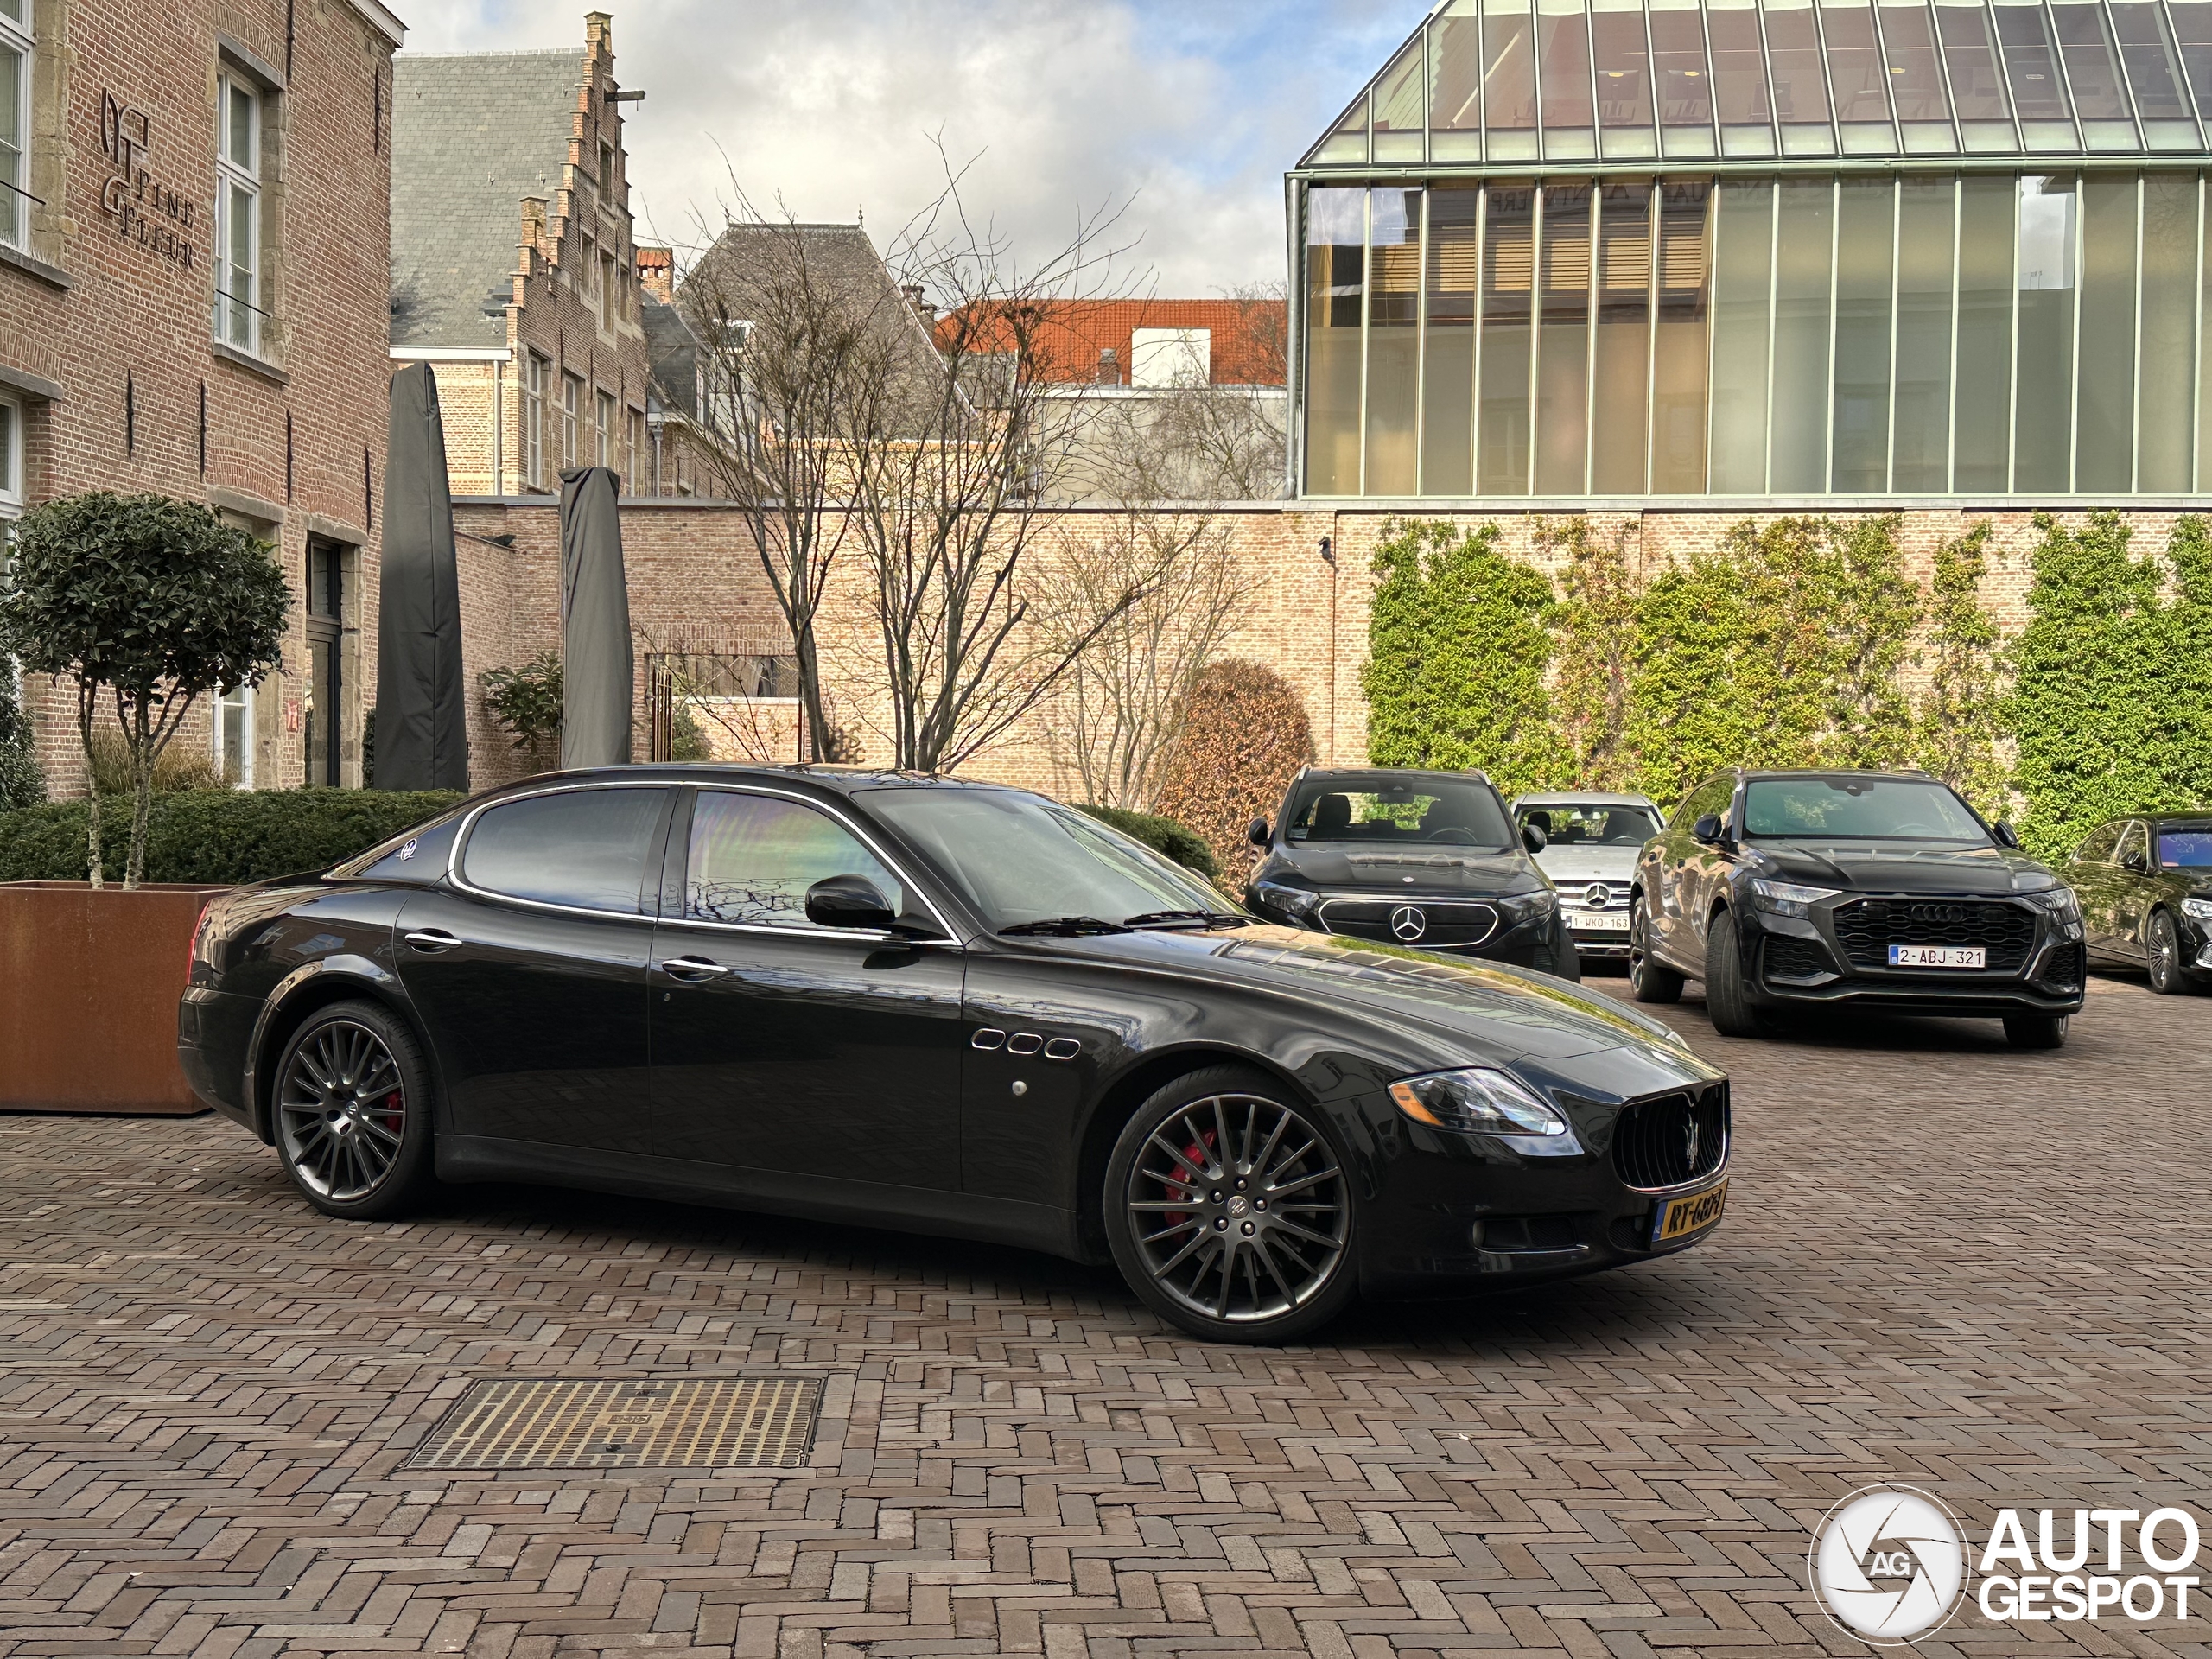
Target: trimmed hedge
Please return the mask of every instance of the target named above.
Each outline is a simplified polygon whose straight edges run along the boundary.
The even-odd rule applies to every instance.
[[[155,795],[151,803],[144,879],[149,882],[240,885],[282,875],[323,870],[446,810],[464,798],[453,791],[398,792],[317,788],[279,791],[194,791]],[[0,880],[82,880],[86,876],[86,803],[80,798],[0,814]],[[102,860],[107,879],[120,881],[127,846],[111,832]],[[128,817],[128,798],[111,798],[104,823]]]
[[[1213,881],[1219,874],[1219,863],[1205,841],[1190,828],[1171,818],[1109,806],[1084,804],[1077,810],[1156,850],[1173,861]]]

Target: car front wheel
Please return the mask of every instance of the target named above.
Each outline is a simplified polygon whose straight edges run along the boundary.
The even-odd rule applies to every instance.
[[[1730,1037],[1751,1038],[1764,1035],[1768,1023],[1750,1000],[1743,969],[1741,946],[1734,918],[1725,911],[1714,916],[1708,930],[1705,986],[1708,1014],[1717,1032]]]
[[[2183,995],[2190,988],[2183,963],[2179,938],[2172,918],[2162,909],[2151,917],[2145,931],[2145,940],[2149,982],[2153,993],[2168,995]]]
[[[1267,1344],[1294,1340],[1323,1325],[1345,1307],[1356,1291],[1352,1200],[1344,1160],[1319,1116],[1261,1072],[1224,1065],[1175,1080],[1152,1096],[1124,1127],[1110,1155],[1103,1197],[1107,1230],[1116,1263],[1132,1289],[1165,1319],[1193,1334],[1219,1341]]]
[[[2023,1014],[2005,1015],[2003,1024],[2007,1040],[2015,1048],[2036,1050],[2056,1050],[2065,1044],[2069,1027],[2069,1017],[2064,1015]]]
[[[1649,916],[1641,894],[1632,899],[1628,953],[1628,972],[1631,993],[1637,1001],[1648,1004],[1669,1004],[1679,1001],[1685,982],[1683,976],[1656,962],[1651,954]]]
[[[313,1014],[287,1043],[276,1071],[276,1142],[285,1170],[309,1203],[327,1214],[352,1218],[378,1218],[404,1213],[434,1188],[429,1077],[422,1048],[405,1022],[378,1003],[360,1001],[338,1003]]]

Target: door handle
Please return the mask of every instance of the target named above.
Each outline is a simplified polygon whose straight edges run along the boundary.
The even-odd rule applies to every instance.
[[[684,956],[665,960],[660,964],[661,971],[673,978],[688,982],[697,982],[732,974],[732,969],[702,957],[693,956]]]
[[[406,943],[417,950],[428,954],[437,954],[461,945],[465,942],[456,936],[442,929],[427,928],[410,932],[405,936]]]

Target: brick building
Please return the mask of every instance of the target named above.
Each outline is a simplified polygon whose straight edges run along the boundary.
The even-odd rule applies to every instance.
[[[99,6],[19,0],[0,11],[0,516],[89,488],[149,491],[207,503],[274,543],[297,597],[280,667],[264,685],[210,709],[177,742],[209,746],[233,776],[262,786],[358,781],[365,668],[370,665],[387,400],[384,331],[392,60],[404,26],[376,0],[199,0]],[[71,688],[34,677],[23,688],[50,790],[63,795],[84,787]]]
[[[609,16],[588,13],[581,50],[402,56],[396,64],[392,115],[391,357],[431,362],[440,386],[452,491],[458,497],[557,493],[563,468],[597,463],[617,469],[629,494],[688,490],[689,477],[674,465],[657,469],[649,423],[652,335],[682,327],[639,280],[623,132],[626,106],[644,97],[617,84]]]

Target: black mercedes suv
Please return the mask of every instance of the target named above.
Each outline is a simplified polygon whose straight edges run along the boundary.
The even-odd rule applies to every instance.
[[[1759,1035],[1777,1009],[1837,1004],[1949,1015],[1999,1017],[2015,1047],[2057,1048],[2084,997],[2084,922],[2074,893],[2045,867],[2023,854],[2009,824],[1987,823],[1941,780],[1913,772],[1757,772],[1732,769],[1694,789],[1641,855],[1630,897],[1630,970],[1634,995],[1646,1003],[1675,1001],[1687,976],[1703,980],[1713,1026],[1727,1036]]]
[[[1266,918],[1288,925],[1427,951],[1478,957],[1580,980],[1578,959],[1551,882],[1529,855],[1547,844],[1541,829],[1515,833],[1510,812],[1494,785],[1480,772],[1448,772],[1416,769],[1305,770],[1291,782],[1274,825],[1254,819],[1248,837],[1266,854],[1246,888],[1247,905]]]

